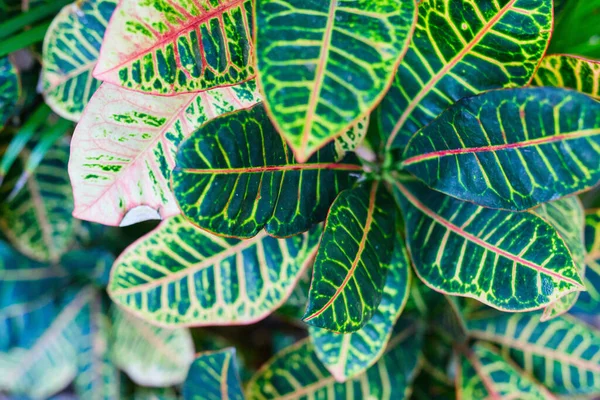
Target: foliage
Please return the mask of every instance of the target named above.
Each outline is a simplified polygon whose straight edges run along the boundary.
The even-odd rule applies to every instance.
[[[0,397],[49,398],[61,393],[82,398],[186,399],[365,398],[387,399],[594,398],[600,395],[600,75],[599,1],[579,0],[205,0],[57,0],[0,0]]]

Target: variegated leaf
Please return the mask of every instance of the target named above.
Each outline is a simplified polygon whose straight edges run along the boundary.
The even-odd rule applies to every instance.
[[[349,129],[335,140],[336,152],[339,154],[338,161],[342,159],[346,152],[353,152],[358,149],[363,142],[366,136],[369,127],[370,117],[366,116]]]
[[[313,326],[309,326],[309,334],[318,357],[338,382],[343,382],[363,372],[375,363],[383,353],[391,336],[395,324],[403,310],[408,298],[410,283],[410,263],[403,240],[399,237],[395,242],[395,246],[389,269],[383,289],[383,297],[371,319],[359,330],[353,333],[339,334]],[[414,340],[419,342],[422,338],[417,325],[414,320],[405,319],[399,323],[401,329],[405,334],[405,340]]]
[[[548,55],[544,57],[534,78],[533,83],[537,86],[547,86],[569,88],[585,93],[597,99],[600,99],[600,62],[576,56],[564,55]]]
[[[504,359],[498,351],[488,344],[478,342],[473,345],[472,349],[466,349],[463,353],[457,375],[457,400],[484,399],[509,399],[548,400],[556,398],[543,387],[532,380],[521,370],[513,365],[511,361]]]
[[[180,208],[187,219],[201,228],[220,235],[247,238],[255,236],[264,228],[268,234],[277,237],[288,237],[308,230],[311,226],[324,220],[336,196],[354,183],[362,169],[356,156],[349,152],[342,161],[337,162],[335,144],[331,143],[313,156],[307,163],[301,164],[295,160],[286,144],[270,122],[263,105],[259,104],[248,110],[243,110],[212,120],[197,131],[179,147],[176,164],[173,174],[173,189]]]
[[[176,152],[180,142],[206,122],[222,114],[252,106],[261,100],[253,81],[241,85],[194,94],[183,95],[166,98],[132,92],[116,86],[107,84],[102,85],[92,99],[74,133],[69,171],[73,187],[75,202],[74,217],[108,225],[131,224],[150,218],[146,215],[134,215],[124,221],[126,214],[137,207],[144,206],[156,210],[155,215],[164,218],[180,213],[169,187]]]
[[[468,328],[471,337],[500,345],[503,355],[508,356],[554,393],[567,396],[596,395],[600,394],[600,332],[570,317],[562,316],[546,322],[540,322],[541,313],[520,313],[516,314],[500,314],[493,317],[468,321]]]
[[[473,298],[498,309],[509,311],[524,311],[542,308],[571,292],[584,290],[578,269],[564,240],[552,225],[533,213],[516,213],[486,208],[452,198],[430,189],[418,181],[398,176],[394,184],[394,193],[402,208],[406,226],[407,241],[416,272],[425,283],[439,292]]]
[[[319,148],[341,134],[377,105],[391,82],[393,74],[405,51],[412,31],[416,8],[414,0],[359,0],[355,1],[339,0],[319,1],[289,0],[256,0],[256,46],[259,83],[264,92],[266,103],[275,125],[289,143],[298,161],[305,162]]]
[[[4,127],[4,125],[13,112],[15,104],[19,98],[21,91],[21,85],[18,71],[14,65],[13,65],[8,56],[0,57],[0,129]]]
[[[313,326],[330,330],[335,332],[346,333],[357,331],[365,325],[375,312],[381,300],[388,271],[394,248],[394,239],[396,219],[396,210],[393,199],[381,181],[360,183],[356,188],[345,190],[336,198],[329,211],[322,239],[313,268],[313,278],[309,295],[308,307],[303,320]]]
[[[116,303],[143,319],[163,326],[248,324],[266,317],[286,300],[298,279],[312,261],[320,236],[320,229],[287,239],[276,239],[268,236],[263,232],[251,239],[243,241],[215,236],[192,225],[179,215],[165,221],[154,231],[143,237],[126,250],[117,260],[114,266],[109,287],[109,294]]]
[[[381,130],[387,140],[387,148],[403,148],[414,133],[426,125],[457,100],[495,88],[524,86],[530,81],[548,45],[552,27],[552,0],[424,0],[419,3],[419,13],[417,27],[407,54],[400,66],[390,90],[382,102],[380,110]]]
[[[236,352],[234,348],[229,348],[219,351],[200,353],[191,367],[187,378],[183,385],[183,400],[243,400],[244,398],[236,360]]]
[[[410,385],[414,377],[421,351],[418,347],[412,346],[412,342],[403,341],[402,330],[397,335],[392,337],[385,353],[376,364],[363,373],[343,383],[336,382],[319,360],[312,344],[307,338],[281,351],[277,354],[260,369],[247,385],[246,392],[248,400],[271,399],[308,399],[315,398],[322,399],[355,398],[359,396],[366,399],[391,400],[404,399],[410,391]]]
[[[116,6],[117,0],[81,0],[63,8],[61,12],[55,17],[44,38],[41,84],[46,103],[61,117],[78,122],[85,107],[94,93],[98,89],[100,82],[92,77],[92,71],[97,62],[102,41],[108,22]]]
[[[14,197],[4,201],[0,205],[0,229],[17,249],[32,259],[44,262],[48,261],[57,262],[72,244],[74,240],[77,223],[71,216],[73,204],[71,187],[67,170],[67,165],[69,154],[69,143],[65,140],[60,140],[48,152],[33,174],[27,178],[25,185]],[[3,188],[10,189],[19,176],[20,172],[15,168],[8,174]],[[23,150],[20,157],[23,164],[30,154],[29,150]],[[4,198],[8,193],[0,193],[0,198]]]
[[[155,0],[151,1],[121,0],[114,16],[111,20],[103,42],[100,58],[93,74],[98,79],[138,91],[162,95],[203,91],[212,88],[228,86],[251,79],[254,74],[254,52],[252,46],[252,0],[211,0],[202,2],[185,0]]]
[[[186,378],[190,366],[194,358],[194,346],[190,332],[183,328],[171,330],[151,325],[125,312],[115,306],[112,310],[112,321],[113,325],[111,354],[113,362],[131,378],[138,385],[154,387],[165,387],[182,383]]]
[[[586,255],[586,268],[584,281],[587,291],[581,293],[577,303],[573,310],[576,313],[581,313],[594,316],[600,314],[600,210],[589,210],[586,212],[585,225],[585,241],[587,254]]]
[[[600,156],[600,103],[586,95],[567,89],[546,87],[548,88],[523,88],[492,91],[457,102],[411,139],[406,149],[401,167],[409,171],[430,186],[451,196],[487,207],[521,211],[561,197],[587,190],[600,183],[600,166],[597,161]]]

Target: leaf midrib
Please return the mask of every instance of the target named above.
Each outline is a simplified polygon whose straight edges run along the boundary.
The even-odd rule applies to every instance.
[[[206,169],[184,168],[175,168],[175,171],[188,173],[191,174],[208,174],[213,175],[217,174],[221,175],[232,174],[257,173],[283,172],[290,171],[319,170],[327,169],[328,170],[353,171],[362,171],[362,166],[354,164],[332,163],[304,163],[302,164],[290,164],[284,165],[262,166],[254,167],[232,168]]]

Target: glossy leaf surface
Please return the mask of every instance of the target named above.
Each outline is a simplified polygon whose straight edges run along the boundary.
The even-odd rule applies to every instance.
[[[189,374],[183,386],[183,396],[184,400],[202,400],[206,399],[223,400],[243,400],[244,398],[236,360],[236,353],[234,348],[228,348],[220,351],[201,353],[192,364]]]
[[[313,225],[325,219],[330,206],[341,191],[351,186],[362,169],[355,155],[351,153],[338,163],[334,142],[318,152],[305,164],[298,163],[285,143],[269,121],[263,105],[258,105],[250,109],[237,112],[212,120],[197,131],[180,146],[172,179],[175,196],[182,211],[186,218],[203,229],[221,235],[246,238],[254,237],[264,228],[271,236],[286,237],[306,231]]]
[[[383,400],[402,399],[408,392],[410,384],[413,378],[420,354],[420,348],[408,347],[408,342],[396,341],[393,336],[385,353],[379,361],[364,373],[343,383],[336,382],[319,360],[310,341],[306,340],[301,341],[283,350],[277,354],[258,371],[248,384],[246,392],[248,400],[269,399],[302,399],[315,398],[324,399],[353,398],[354,394],[360,393],[365,398],[374,398]]]
[[[585,242],[587,254],[586,255],[586,268],[584,281],[587,291],[580,294],[578,301],[574,309],[575,313],[582,313],[592,315],[597,315],[600,311],[600,210],[590,210],[586,212],[585,224]]]
[[[100,87],[100,82],[92,77],[92,71],[97,62],[102,41],[108,22],[116,6],[117,0],[83,0],[64,7],[60,13],[55,17],[45,36],[43,49],[42,90],[46,103],[58,114],[64,118],[78,122],[85,107],[96,90]]]
[[[554,397],[541,386],[534,382],[511,362],[503,358],[493,347],[477,341],[473,346],[472,350],[468,348],[466,355],[461,356],[458,378],[457,399],[495,399],[508,398],[536,400],[547,400]]]
[[[552,0],[520,0],[474,1],[466,3],[462,0],[424,0],[419,3],[419,15],[416,30],[406,56],[400,66],[390,90],[382,102],[380,115],[382,132],[387,141],[387,148],[404,148],[414,133],[426,125],[457,100],[496,88],[524,86],[530,81],[547,47],[552,26]]]
[[[259,82],[265,94],[265,99],[274,123],[290,145],[299,161],[304,162],[320,147],[342,133],[363,115],[373,109],[388,88],[396,68],[407,47],[415,15],[415,2],[411,0],[364,0],[352,1],[342,0],[314,1],[292,0],[256,0],[256,46]]]
[[[105,35],[99,61],[93,73],[96,78],[133,90],[162,95],[168,95],[201,91],[217,87],[228,86],[251,79],[254,74],[252,40],[252,0],[213,0],[202,2],[183,0],[164,0],[154,1],[122,0],[119,5]]]
[[[494,317],[473,320],[468,323],[469,332],[472,337],[499,345],[503,354],[507,354],[523,368],[554,393],[569,396],[599,394],[598,383],[600,379],[600,333],[592,328],[569,317],[562,316],[546,322],[540,322],[540,313],[502,314]]]
[[[15,105],[20,95],[21,90],[21,86],[18,72],[15,66],[13,65],[8,56],[0,57],[0,128],[2,128],[13,111]]]
[[[427,285],[443,293],[474,298],[493,307],[507,311],[522,311],[542,308],[571,292],[584,289],[575,263],[565,242],[552,225],[533,213],[515,213],[485,208],[451,198],[428,188],[418,181],[398,179],[394,184],[394,193],[401,206],[405,220],[408,246],[416,272]]]
[[[166,387],[182,383],[185,379],[190,365],[194,358],[194,346],[190,332],[183,328],[171,330],[151,325],[115,307],[111,313],[113,326],[111,355],[114,363],[130,377],[138,385],[154,387]]]
[[[108,291],[116,303],[143,319],[153,323],[168,326],[192,325],[196,326],[211,325],[248,324],[263,319],[286,300],[300,276],[312,261],[320,236],[320,229],[287,239],[276,239],[268,236],[263,232],[252,239],[243,241],[219,237],[199,229],[177,216],[164,221],[156,230],[141,238],[124,252],[117,260],[113,269]]]
[[[189,94],[166,98],[132,92],[113,85],[103,84],[93,98],[74,134],[72,145],[73,150],[69,170],[74,190],[75,204],[74,217],[110,225],[120,225],[127,212],[139,206],[146,206],[156,210],[160,217],[165,218],[180,213],[169,187],[169,182],[177,149],[181,141],[206,122],[222,114],[255,105],[261,99],[253,81],[233,87],[212,90],[198,94]],[[125,223],[131,224],[145,218],[139,216]]]
[[[597,99],[600,99],[600,62],[579,57],[566,55],[549,55],[544,57],[534,78],[533,83],[537,86],[547,86],[569,88],[585,93]]]
[[[0,206],[0,229],[17,249],[24,254],[33,259],[44,262],[48,261],[57,262],[62,254],[66,252],[74,240],[77,223],[71,216],[73,204],[71,188],[67,171],[67,165],[69,154],[69,147],[66,141],[61,140],[51,148],[33,174],[27,179],[23,188],[11,199],[3,200]],[[6,187],[10,187],[10,182],[18,176],[9,174],[6,182]],[[26,150],[21,153],[22,164],[30,152]],[[6,196],[8,192],[1,195]]]
[[[322,239],[313,268],[313,278],[309,296],[308,307],[303,320],[313,326],[344,333],[357,331],[367,323],[376,310],[381,298],[394,247],[394,239],[396,218],[394,200],[381,182],[365,182],[355,188],[344,191],[336,199],[332,205],[328,215]]]
[[[461,100],[413,137],[405,150],[402,166],[432,187],[452,196],[488,207],[521,211],[552,200],[588,189],[600,182],[600,167],[597,161],[600,156],[600,103],[583,94],[560,88],[522,88],[489,92],[476,97]]]
[[[352,152],[358,149],[361,145],[366,137],[370,121],[369,115],[362,119],[343,134],[335,139],[336,149],[340,159],[342,159],[346,152]]]

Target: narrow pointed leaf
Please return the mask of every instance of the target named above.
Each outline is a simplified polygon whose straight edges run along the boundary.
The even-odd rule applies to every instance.
[[[580,277],[584,278],[586,273],[584,237],[585,219],[583,205],[576,195],[568,198],[563,199],[541,205],[535,209],[534,213],[544,219],[554,227],[564,240],[570,252]],[[581,292],[578,291],[567,294],[545,308],[542,318],[542,320],[547,320],[563,314],[570,310],[576,303]]]
[[[74,217],[108,225],[120,225],[128,211],[140,206],[146,206],[156,210],[163,219],[178,214],[179,210],[169,187],[169,182],[176,152],[180,142],[206,122],[221,114],[252,106],[261,100],[253,81],[229,88],[217,89],[198,94],[181,95],[167,98],[135,93],[113,85],[102,85],[92,99],[74,133],[69,170],[72,182],[76,207]],[[140,222],[139,218],[128,223]]]
[[[293,157],[290,150],[269,121],[263,105],[259,104],[251,109],[229,114],[211,121],[202,127],[180,146],[172,179],[175,196],[182,211],[186,218],[203,229],[221,235],[246,238],[254,237],[264,228],[271,236],[286,237],[306,231],[315,224],[324,220],[330,207],[338,193],[351,186],[362,169],[355,154],[351,153],[338,163],[334,142],[318,152],[305,164],[298,163]]]
[[[457,198],[488,207],[521,211],[558,198],[586,190],[600,183],[600,167],[597,161],[600,156],[600,103],[581,93],[561,88],[521,88],[491,92],[459,101],[412,138],[405,152],[402,167],[412,173],[431,187]]]
[[[21,93],[21,86],[18,71],[14,65],[11,62],[8,56],[0,57],[0,128],[2,128],[12,113],[15,105]]]
[[[44,262],[48,261],[57,262],[62,254],[66,252],[74,240],[77,223],[70,215],[73,205],[71,188],[67,171],[68,153],[68,143],[61,140],[47,152],[43,160],[32,175],[27,179],[24,186],[13,199],[0,203],[0,228],[15,247],[24,254],[33,259]],[[20,172],[15,169],[14,174],[7,176],[4,188],[9,188]],[[29,151],[23,151],[21,157],[23,161],[29,155]],[[8,193],[1,193],[0,197],[4,196]]]
[[[102,40],[109,20],[116,6],[117,0],[82,0],[67,6],[55,17],[44,38],[41,84],[45,102],[61,117],[78,122],[84,109],[93,94],[100,86],[100,82],[92,77],[92,71],[97,62]]]
[[[354,398],[357,394],[363,398],[372,398],[380,400],[390,400],[403,399],[408,394],[420,356],[421,348],[413,346],[411,341],[403,341],[401,332],[391,339],[385,353],[378,362],[362,374],[343,383],[336,382],[334,378],[321,363],[316,355],[314,347],[309,340],[303,340],[283,350],[277,354],[260,369],[247,385],[246,393],[248,400],[271,399],[297,399],[314,398],[325,399]]]
[[[486,318],[469,321],[468,326],[471,337],[500,345],[503,354],[509,355],[512,359],[551,391],[556,394],[568,396],[599,394],[600,368],[600,332],[570,317],[562,316],[546,322],[540,322],[541,313],[519,313],[517,314],[501,314],[491,318]]]
[[[172,330],[153,326],[123,311],[119,308],[114,307],[111,314],[113,324],[111,353],[113,362],[131,378],[138,385],[154,387],[166,387],[182,383],[186,377],[190,366],[194,358],[194,346],[190,332],[186,329],[181,328]]]
[[[276,239],[268,236],[263,232],[252,239],[243,241],[219,237],[199,229],[177,216],[164,221],[156,230],[141,238],[124,252],[115,262],[108,290],[113,300],[128,311],[147,321],[164,326],[248,324],[266,317],[286,300],[298,279],[312,261],[320,236],[320,229],[287,239]]]
[[[510,361],[505,359],[491,346],[477,341],[471,349],[467,349],[461,358],[457,386],[457,399],[494,399],[509,398],[535,400],[543,400],[556,399],[544,387],[531,380],[527,375]]]
[[[323,329],[312,326],[309,327],[309,334],[318,357],[338,382],[343,382],[363,372],[377,361],[384,351],[391,336],[395,324],[403,310],[408,298],[410,283],[410,262],[402,239],[396,239],[396,244],[383,290],[383,297],[372,317],[362,328],[353,333],[339,334]],[[414,320],[405,320],[399,324],[401,329],[410,340],[420,340],[419,329]]]
[[[303,320],[313,326],[344,333],[357,331],[367,323],[376,310],[381,298],[394,247],[395,219],[395,209],[393,199],[380,181],[362,183],[355,188],[343,191],[333,203],[328,215],[322,240],[322,244],[319,248],[313,268],[313,278],[309,296],[309,304]]]
[[[206,399],[223,400],[243,400],[244,398],[236,360],[236,352],[234,348],[228,348],[220,351],[201,353],[192,364],[189,374],[183,386],[183,396],[184,400],[202,400]]]
[[[544,57],[534,78],[533,83],[537,86],[545,86],[571,88],[589,95],[600,100],[600,86],[598,82],[600,81],[600,62],[576,56],[562,55],[549,55]]]
[[[394,193],[401,206],[405,220],[408,246],[415,269],[420,278],[430,287],[442,293],[471,297],[500,310],[511,311],[524,311],[542,308],[571,292],[584,289],[576,265],[564,240],[553,226],[535,214],[529,213],[513,213],[506,211],[489,209],[451,198],[428,188],[418,181],[398,179],[394,184]]]
[[[590,315],[597,315],[600,311],[600,210],[590,210],[586,212],[585,225],[585,241],[587,254],[586,255],[586,268],[584,281],[587,291],[580,294],[578,301],[573,311],[579,313]]]
[[[409,50],[399,68],[391,88],[382,102],[380,111],[381,129],[387,141],[387,148],[404,148],[414,133],[425,126],[444,110],[461,98],[475,95],[491,89],[523,86],[529,83],[547,47],[552,27],[552,0],[507,0],[475,2],[465,5],[463,0],[424,0],[419,3],[419,13],[417,25]]]
[[[203,2],[182,0],[154,1],[123,0],[119,4],[105,35],[98,64],[93,75],[98,79],[133,90],[162,95],[196,92],[218,87],[230,86],[251,79],[254,74],[252,40],[252,0],[214,0]]]
[[[256,0],[256,46],[259,82],[274,123],[293,149],[297,159],[304,162],[318,149],[344,131],[376,106],[391,83],[394,72],[406,49],[416,13],[415,0],[376,0],[307,2],[302,0]]]

